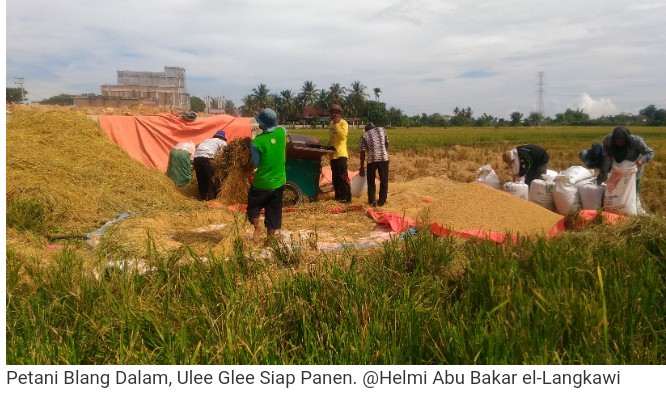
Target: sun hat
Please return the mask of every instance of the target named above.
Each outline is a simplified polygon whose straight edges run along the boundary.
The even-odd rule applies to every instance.
[[[227,141],[226,135],[224,131],[222,130],[218,130],[220,131],[217,131],[213,137],[213,138],[217,138],[221,139],[225,141]]]
[[[264,130],[277,126],[277,115],[275,111],[270,108],[264,108],[255,118],[258,123],[260,128]]]

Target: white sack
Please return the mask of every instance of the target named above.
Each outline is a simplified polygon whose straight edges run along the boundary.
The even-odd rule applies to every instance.
[[[569,183],[575,184],[582,180],[587,179],[595,175],[593,171],[582,166],[572,166],[561,172],[560,171],[559,176],[565,176],[569,177]]]
[[[512,194],[512,195],[525,200],[528,200],[529,186],[522,182],[506,182],[503,187],[504,192]]]
[[[554,178],[558,176],[559,174],[558,172],[550,169],[547,169],[547,170],[546,174],[542,174],[541,176],[543,181],[554,181]]]
[[[605,184],[598,185],[595,177],[594,177],[580,181],[576,185],[578,189],[583,210],[597,210],[603,207],[603,199],[606,188]]]
[[[572,183],[569,175],[560,173],[554,180],[555,185],[553,189],[553,199],[557,214],[566,215],[571,212],[580,210],[582,206],[578,190],[574,183]]]
[[[478,177],[477,177],[476,181],[484,184],[496,189],[500,189],[500,180],[498,176],[491,166],[492,165],[486,164],[478,169],[477,172]]]
[[[611,171],[606,182],[606,190],[603,205],[604,210],[616,214],[633,215],[637,214],[636,181],[637,166],[631,161],[624,161],[620,163],[613,162]]]
[[[536,203],[545,208],[551,211],[555,211],[555,207],[553,197],[553,190],[555,186],[555,182],[549,180],[534,179],[529,187],[529,196],[528,194],[529,201]]]

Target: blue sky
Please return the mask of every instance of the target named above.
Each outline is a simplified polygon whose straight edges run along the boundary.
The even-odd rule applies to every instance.
[[[544,113],[550,117],[569,108],[582,109],[594,117],[623,112],[636,114],[650,103],[666,109],[666,3],[660,0],[592,0],[528,1],[506,0],[447,1],[433,0],[359,1],[340,0],[333,2],[290,0],[140,0],[8,0],[6,7],[6,87],[16,87],[15,77],[23,77],[29,100],[38,101],[59,94],[100,93],[100,85],[117,83],[117,70],[161,72],[166,65],[186,68],[188,91],[195,96],[222,96],[241,106],[241,98],[264,82],[273,94],[289,88],[296,94],[307,79],[320,88],[328,88],[335,82],[348,89],[354,80],[366,85],[369,97],[374,100],[373,87],[381,88],[380,100],[410,115],[425,113],[451,114],[454,107],[470,107],[476,117],[485,114],[507,118],[515,110],[527,115],[537,109],[537,72],[544,72]]]

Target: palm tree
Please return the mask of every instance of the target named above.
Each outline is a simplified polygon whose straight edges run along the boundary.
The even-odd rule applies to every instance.
[[[224,104],[225,113],[232,115],[237,115],[236,108],[234,102],[231,100],[226,100],[225,99]]]
[[[325,111],[329,108],[330,92],[324,89],[320,89],[318,93],[317,98],[315,105],[315,108],[319,111]]]
[[[254,116],[254,111],[257,106],[256,100],[254,96],[252,95],[247,95],[240,100],[244,103],[241,107],[241,114],[246,117],[250,116]]]
[[[252,90],[252,95],[255,99],[255,104],[261,108],[269,107],[272,106],[270,95],[270,91],[264,83],[260,83],[256,88]]]
[[[333,83],[335,84],[331,84],[329,94],[329,105],[337,104],[341,104],[343,102],[347,89],[343,87],[338,83]]]
[[[301,89],[301,93],[299,94],[300,100],[302,107],[302,111],[307,107],[314,106],[317,98],[317,92],[316,85],[311,81],[305,81]]]
[[[370,96],[364,92],[368,88],[359,81],[354,81],[351,85],[351,91],[347,97],[347,113],[354,117],[358,117],[360,113],[363,109],[366,99]]]
[[[292,120],[292,123],[295,119],[295,116],[297,116],[298,110],[296,102],[296,98],[291,90],[285,90],[280,92],[280,101],[281,107],[280,111],[283,116],[283,120]],[[293,128],[293,122],[292,125]]]
[[[379,94],[382,92],[380,88],[374,88],[373,90],[375,95],[376,101],[379,101]]]

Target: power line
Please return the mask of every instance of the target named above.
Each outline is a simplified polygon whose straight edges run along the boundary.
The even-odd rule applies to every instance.
[[[537,112],[543,117],[545,113],[544,104],[545,82],[545,72],[539,71],[537,74]]]
[[[21,103],[24,103],[25,101],[24,86],[24,78],[22,77],[14,77],[15,81],[15,84],[18,84],[21,90]]]

